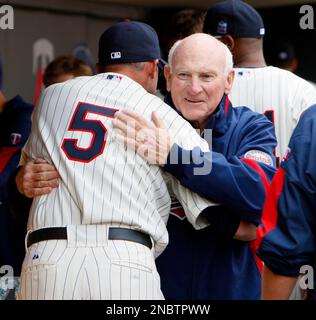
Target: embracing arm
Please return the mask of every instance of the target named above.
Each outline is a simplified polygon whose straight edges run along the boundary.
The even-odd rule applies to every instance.
[[[33,198],[33,197],[47,194],[51,192],[53,188],[58,187],[58,180],[59,176],[54,166],[49,164],[48,162],[42,159],[37,159],[29,161],[24,165],[19,167],[15,177],[16,186],[19,193],[29,198]]]
[[[40,159],[26,162],[24,166],[19,166],[15,172],[10,176],[9,183],[9,205],[13,215],[17,218],[23,218],[28,215],[32,202],[33,197],[47,194],[51,192],[53,188],[58,187],[58,173],[53,165],[48,164],[46,160]]]
[[[113,122],[113,127],[121,130],[117,134],[118,139],[127,145],[132,148],[149,162],[153,164],[165,165],[167,157],[171,164],[170,152],[172,144],[172,140],[169,133],[164,127],[158,117],[153,112],[153,124],[148,122],[142,117],[130,111],[124,111],[116,114],[116,118]],[[239,240],[248,241],[255,239],[256,227],[252,224],[245,221],[240,221],[240,218],[229,213],[228,210],[222,210],[216,214],[212,213],[208,215],[210,218],[210,222],[214,227],[219,226],[219,229],[223,230],[225,234],[232,236],[235,234],[234,238]],[[214,200],[214,198],[200,191],[192,190],[206,197]],[[228,229],[224,226],[224,221],[230,222],[233,225]],[[175,167],[182,166],[181,163],[176,162]],[[129,123],[134,123],[134,127],[128,127]],[[203,190],[209,188],[203,186]],[[197,176],[198,180],[201,176]],[[182,183],[181,179],[178,180]]]
[[[266,190],[275,171],[275,159],[273,153],[276,143],[273,125],[266,119],[258,115],[248,126],[243,132],[244,136],[240,142],[240,146],[237,154],[229,158],[218,152],[204,152],[198,147],[191,150],[186,150],[175,144],[173,146],[168,156],[167,161],[164,167],[166,171],[170,173],[178,179],[184,186],[197,193],[207,198],[220,203],[232,209],[239,214],[241,219],[258,225],[261,220],[261,214],[266,194]],[[180,159],[186,159],[186,161],[179,164],[174,164],[173,160],[174,156]]]

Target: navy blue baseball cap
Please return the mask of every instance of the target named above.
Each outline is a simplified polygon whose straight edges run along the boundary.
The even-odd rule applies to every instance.
[[[217,3],[209,7],[204,21],[203,32],[215,36],[219,36],[230,35],[234,38],[261,38],[264,36],[265,32],[263,21],[259,13],[252,7],[243,1],[237,0],[229,0]]]
[[[144,62],[159,59],[159,65],[160,69],[165,63],[161,58],[158,36],[155,30],[150,26],[144,23],[135,21],[128,21],[115,24],[106,30],[101,36],[99,40],[99,48],[98,61],[100,65],[122,64],[127,63]]]

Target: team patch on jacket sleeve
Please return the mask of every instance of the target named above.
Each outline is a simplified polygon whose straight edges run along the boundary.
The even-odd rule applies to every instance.
[[[254,161],[263,163],[267,165],[273,166],[273,160],[271,156],[269,154],[259,150],[250,150],[245,153],[244,158],[254,160]]]

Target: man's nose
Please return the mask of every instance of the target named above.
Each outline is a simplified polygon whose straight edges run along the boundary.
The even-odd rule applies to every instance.
[[[202,90],[202,87],[199,79],[197,78],[199,77],[192,77],[190,82],[189,85],[189,93],[193,95],[199,94]]]

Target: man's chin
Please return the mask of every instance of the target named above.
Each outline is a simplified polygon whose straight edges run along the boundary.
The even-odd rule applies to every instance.
[[[184,112],[183,114],[186,119],[192,121],[196,121],[200,120],[200,119],[205,117],[206,113],[205,111],[201,110],[190,110],[192,111]]]

